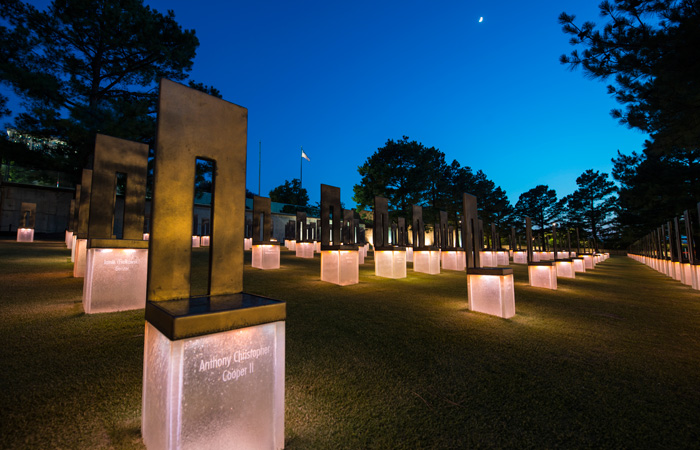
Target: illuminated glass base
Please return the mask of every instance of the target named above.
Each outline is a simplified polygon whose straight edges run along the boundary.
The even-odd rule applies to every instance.
[[[278,321],[255,326],[178,340],[171,340],[146,321],[145,336],[142,407],[142,434],[144,443],[148,449],[181,450],[218,449],[280,449],[284,448],[285,332],[285,321]]]
[[[252,245],[252,267],[265,270],[272,269],[280,269],[280,245],[266,245]]]
[[[141,238],[145,241],[149,241],[150,237],[150,233],[143,233],[143,238]]]
[[[296,241],[294,240],[285,240],[284,242],[284,246],[289,250],[294,251],[295,249]]]
[[[513,254],[513,263],[518,264],[527,264],[527,252],[525,251],[514,251]]]
[[[441,265],[443,270],[464,271],[466,267],[465,260],[465,252],[457,250],[450,250],[446,251],[441,251]]]
[[[252,248],[252,238],[244,238],[244,250],[251,250]]]
[[[325,250],[321,252],[321,280],[342,286],[350,285],[359,283],[359,256],[357,250]]]
[[[700,290],[700,265],[691,265],[691,278],[692,282],[691,286],[693,289]]]
[[[65,238],[65,242],[68,249],[71,249],[73,240],[73,232],[71,231],[66,231]]]
[[[75,261],[75,257],[76,245],[77,237],[74,233],[72,237],[72,242],[70,246],[71,252],[71,262],[74,263]]]
[[[300,242],[295,244],[295,251],[296,257],[307,258],[314,258],[314,243],[310,242]]]
[[[528,265],[528,272],[530,286],[557,290],[557,272],[555,264],[543,264],[541,265]]]
[[[87,239],[77,239],[75,243],[75,258],[73,270],[73,276],[76,278],[80,278],[85,277],[87,262],[86,264],[87,256]]]
[[[496,267],[498,262],[496,257],[495,252],[489,251],[480,251],[479,253],[480,263],[480,267]]]
[[[568,278],[575,278],[575,273],[573,260],[569,261],[556,261],[556,269],[557,277]]]
[[[376,251],[374,252],[375,270],[375,275],[379,277],[394,278],[406,278],[406,252],[397,250],[388,250]]]
[[[593,269],[594,269],[595,265],[592,255],[588,254],[586,254],[582,255],[582,259],[583,258],[586,270]]]
[[[200,236],[194,235],[192,237],[192,247],[195,248],[199,248],[201,243],[200,240]]]
[[[202,247],[206,247],[210,246],[210,236],[201,236],[200,241],[200,246]]]
[[[557,252],[557,258],[560,259],[568,259],[569,257],[569,252],[564,251],[562,252]]]
[[[17,242],[33,242],[34,238],[34,229],[30,228],[18,228],[17,233]]]
[[[148,249],[116,249],[92,248],[87,250],[87,262],[83,290],[83,308],[86,314],[110,312],[139,309],[144,309],[146,300],[147,264]]]
[[[367,251],[365,247],[363,246],[359,246],[358,251],[358,261],[360,265],[365,263],[365,258],[367,254]]]
[[[576,258],[572,258],[573,267],[575,272],[585,273],[586,270],[585,265],[584,259],[580,257],[574,257]]]
[[[411,247],[407,247],[406,250],[406,261],[409,262],[413,262],[413,248]]]
[[[436,250],[434,251],[413,251],[413,271],[423,273],[434,275],[440,273],[440,252]]]
[[[538,262],[542,260],[543,260],[542,257],[543,252],[535,251],[533,251],[533,262]]]
[[[514,293],[514,284],[513,280],[512,269],[498,269],[502,273],[488,274],[481,274],[478,268],[475,273],[470,273],[468,268],[467,274],[469,310],[479,312],[505,318],[509,318],[515,316]]]
[[[509,253],[506,251],[496,251],[495,253],[496,257],[496,261],[498,266],[508,266],[509,264]]]

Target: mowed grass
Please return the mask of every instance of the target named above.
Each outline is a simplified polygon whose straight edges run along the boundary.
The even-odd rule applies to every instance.
[[[287,301],[286,344],[286,446],[290,449],[391,449],[496,447],[681,448],[700,447],[700,294],[626,257],[614,257],[573,280],[559,279],[557,292],[528,287],[526,267],[515,265],[516,317],[506,320],[467,311],[465,274],[445,271],[436,276],[414,273],[409,267],[407,279],[392,280],[375,277],[371,257],[361,268],[359,285],[341,287],[320,281],[320,257],[305,261],[283,250],[281,270],[265,271],[250,268],[250,252],[246,253],[245,291]],[[0,448],[142,448],[140,425],[144,311],[91,315],[82,314],[82,279],[73,279],[68,250],[60,243],[21,244],[0,240],[0,361]]]

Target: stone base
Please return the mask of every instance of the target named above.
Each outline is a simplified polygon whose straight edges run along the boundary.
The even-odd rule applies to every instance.
[[[530,286],[557,290],[557,272],[555,263],[552,261],[543,261],[538,263],[530,263],[528,266],[528,273]]]
[[[555,262],[556,266],[557,277],[568,278],[575,278],[575,273],[573,260],[559,260]]]
[[[89,248],[87,252],[86,272],[83,289],[83,308],[86,314],[111,312],[145,308],[146,293],[148,249],[104,248]]]
[[[86,264],[87,256],[87,239],[77,239],[74,245],[75,249],[74,265],[73,272],[73,276],[76,278],[80,278],[85,277],[87,262]]]
[[[512,269],[502,268],[492,268],[488,269],[467,269],[468,301],[470,310],[505,318],[509,318],[515,316],[514,295],[514,288],[513,273]]]
[[[581,257],[573,257],[572,260],[574,271],[575,272],[585,273],[586,269],[585,266],[585,262],[583,258]]]
[[[72,242],[70,246],[71,252],[71,262],[74,263],[75,261],[75,253],[76,249],[77,235],[74,233],[72,237]]]
[[[496,257],[495,252],[489,251],[480,251],[479,253],[480,263],[480,267],[496,267],[498,262]]]
[[[30,228],[18,228],[17,233],[17,242],[33,242],[34,238],[34,229]]]
[[[257,324],[263,315],[268,320],[276,314],[254,312],[232,322],[253,324],[223,331],[201,334],[195,331],[199,325],[215,322],[219,326],[228,325],[231,311],[218,309],[212,302],[211,308],[205,314],[198,311],[174,319],[159,307],[172,301],[149,303],[146,307],[142,408],[142,434],[144,443],[149,450],[248,449],[257,448],[280,449],[284,447],[285,337],[285,323],[283,319]],[[257,306],[257,310],[269,309],[275,305]],[[151,312],[157,313],[155,323],[149,316]],[[195,332],[194,336],[180,337],[181,332],[185,334]]]
[[[314,243],[310,242],[298,242],[295,246],[296,257],[307,258],[314,258]]]
[[[375,250],[374,254],[375,268],[375,275],[379,277],[394,278],[406,278],[406,251],[398,250],[383,250],[379,251]]]
[[[357,250],[325,250],[321,252],[321,280],[342,286],[350,285],[359,283],[359,255]]]
[[[514,251],[513,254],[513,263],[518,264],[527,264],[527,252],[525,251]]]
[[[436,250],[425,251],[421,250],[418,251],[414,250],[413,255],[413,270],[416,272],[425,273],[433,275],[440,273],[440,252]]]
[[[263,245],[252,245],[252,267],[265,270],[272,269],[280,269],[280,245],[269,245],[265,244]]]
[[[464,271],[466,267],[465,260],[466,262],[465,252],[458,250],[449,250],[441,252],[441,261],[442,269],[445,270]]]
[[[495,252],[494,252],[496,256],[496,262],[498,266],[508,266],[509,264],[509,253],[506,251],[497,251]]]

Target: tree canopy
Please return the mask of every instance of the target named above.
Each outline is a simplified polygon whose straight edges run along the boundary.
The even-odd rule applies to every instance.
[[[375,195],[388,198],[389,207],[396,215],[408,218],[412,218],[412,205],[424,206],[424,218],[427,223],[437,220],[437,211],[444,210],[452,213],[461,211],[462,194],[466,192],[477,196],[482,219],[488,223],[494,222],[499,223],[510,213],[511,207],[505,192],[492,181],[480,170],[474,173],[470,167],[462,166],[455,160],[448,166],[443,152],[433,147],[427,147],[421,143],[404,136],[398,140],[389,139],[384,146],[377,149],[358,170],[362,178],[360,183],[354,186],[354,200],[360,209],[373,209]]]
[[[271,201],[304,207],[308,206],[309,198],[307,190],[301,187],[301,183],[300,180],[295,178],[291,181],[285,180],[284,184],[276,187],[269,192],[269,196]]]
[[[172,11],[162,14],[143,4],[143,0],[123,0],[119,2],[84,0],[54,0],[44,12],[18,0],[4,0],[1,15],[7,25],[0,28],[2,55],[0,62],[0,79],[11,87],[22,99],[25,111],[18,115],[14,125],[19,131],[41,138],[56,138],[68,143],[64,153],[51,167],[79,174],[81,169],[90,163],[96,132],[141,142],[153,142],[155,134],[155,108],[157,81],[163,77],[176,81],[186,80],[199,43],[193,30],[183,30],[176,21]],[[216,89],[190,81],[192,87],[217,95]]]

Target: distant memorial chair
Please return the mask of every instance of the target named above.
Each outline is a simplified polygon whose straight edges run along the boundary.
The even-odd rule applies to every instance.
[[[272,240],[271,200],[268,198],[254,196],[253,203],[253,232],[252,255],[252,267],[266,270],[280,268],[280,243]]]
[[[423,221],[422,207],[418,205],[413,205],[412,215],[413,249],[413,271],[435,275],[440,273],[440,252],[439,248],[433,245],[427,246],[425,242],[425,225]]]
[[[75,190],[73,205],[74,205],[73,211],[73,215],[71,218],[71,228],[73,232],[72,234],[70,247],[71,251],[71,262],[74,263],[75,261],[76,244],[77,238],[77,231],[79,220],[78,218],[79,214],[80,203],[81,185],[77,183]]]
[[[68,221],[67,227],[65,233],[65,243],[68,249],[71,249],[72,245],[73,227],[73,218],[75,213],[75,209],[76,205],[75,198],[73,198],[70,202]]]
[[[22,202],[20,210],[20,224],[17,231],[17,236],[16,238],[17,242],[34,242],[34,233],[36,217],[36,203]]]
[[[88,227],[90,208],[90,200],[92,181],[92,170],[83,168],[81,181],[80,204],[78,211],[77,228],[77,233],[74,234],[76,240],[74,245],[75,249],[74,259],[73,276],[76,278],[84,278],[86,271],[87,249]]]
[[[557,290],[557,274],[555,261],[545,260],[533,261],[532,238],[531,219],[526,216],[526,235],[528,258],[528,276],[530,286]]]
[[[488,268],[480,267],[479,260],[480,255],[479,248],[479,228],[477,214],[477,198],[464,192],[463,197],[462,232],[464,249],[466,253],[467,265],[466,271],[467,275],[468,306],[470,310],[509,319],[515,315],[513,268]]]
[[[522,249],[520,245],[520,238],[516,235],[516,231],[515,226],[511,226],[511,245],[513,249],[513,253],[512,255],[514,264],[527,264],[527,251]]]
[[[340,198],[340,188],[322,184],[321,189],[321,280],[342,286],[357,284],[359,280],[359,262],[358,247],[353,243],[345,242],[341,233],[341,224],[343,220]]]
[[[148,158],[148,145],[98,134],[95,143],[94,165],[89,200],[90,204],[88,220],[86,272],[83,288],[83,308],[86,314],[120,311],[144,308],[146,300],[148,241],[143,241],[143,230]],[[117,173],[126,175],[123,218],[123,239],[113,238]]]
[[[305,258],[314,258],[314,241],[308,238],[307,217],[306,212],[297,211],[296,216],[296,236],[295,251],[296,257]]]
[[[441,236],[440,240],[441,248],[441,265],[443,270],[464,271],[466,267],[466,259],[464,249],[455,245],[455,236],[454,229],[448,225],[448,215],[446,211],[440,211],[440,226],[439,230]]]
[[[568,258],[569,252],[567,251],[563,252],[559,252],[557,242],[558,235],[557,234],[557,225],[553,223],[552,228],[553,252],[557,276],[561,278],[575,278],[574,264],[572,259]]]
[[[164,79],[160,83],[155,160],[145,331],[141,430],[144,444],[150,449],[280,449],[284,447],[285,337],[285,303],[243,292],[243,262],[247,109]],[[194,165],[197,158],[206,158],[215,164],[212,195],[211,244],[209,261],[208,296],[191,297],[191,243],[194,200]]]
[[[398,243],[399,227],[392,227],[392,232],[396,231],[394,238],[390,243],[389,235],[390,231],[388,209],[388,199],[383,197],[375,196],[374,201],[374,225],[373,229],[374,249],[375,275],[379,277],[390,278],[406,278],[406,254],[404,238],[405,234],[405,223],[404,228],[400,233],[402,241]]]

